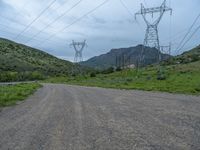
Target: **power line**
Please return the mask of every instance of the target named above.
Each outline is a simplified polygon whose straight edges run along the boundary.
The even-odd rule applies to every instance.
[[[126,5],[122,0],[120,0],[120,2],[124,8],[129,14],[131,17],[135,18],[135,17]],[[140,28],[141,31],[142,29],[142,28],[138,21],[136,20],[137,21],[134,20]]]
[[[76,3],[66,11],[56,18],[51,22],[45,26],[45,27],[35,34],[29,39],[24,43],[27,43],[29,42],[36,37],[41,33],[48,28],[53,24],[59,20],[61,18],[71,11],[71,10],[81,3],[81,1],[82,1],[84,0],[80,0]]]
[[[186,32],[188,28],[184,28],[186,29],[180,30],[180,31],[173,34],[173,36],[171,33],[171,36],[167,38],[166,38],[162,41],[165,41],[162,43],[166,43],[170,40],[171,41],[176,41],[176,39],[180,39],[183,35],[185,35]],[[178,42],[177,46],[179,44]]]
[[[198,26],[191,35],[188,39],[182,46],[179,50],[178,53],[181,49],[185,48],[184,47],[191,39],[195,34],[196,32],[197,34],[197,32],[200,28],[200,26]]]
[[[125,9],[130,15],[131,16],[134,18],[135,17],[132,13],[128,8],[125,3],[121,0],[120,1],[120,2]]]
[[[7,35],[11,35],[11,37],[17,33],[14,33],[11,31],[4,30],[0,28],[0,34],[4,34],[3,35],[5,34],[7,37]],[[28,37],[23,35],[23,37],[27,38]],[[40,42],[38,41],[41,41],[37,39],[36,41]]]
[[[200,13],[195,19],[191,26],[190,27],[188,31],[181,41],[176,50],[178,52],[179,52],[181,48],[180,48],[183,43],[191,31],[194,26],[198,20],[200,16]]]
[[[53,0],[40,14],[29,24],[15,37],[15,41],[18,37],[22,36],[20,35],[22,34],[34,23],[48,10],[57,0]]]
[[[23,24],[22,24],[18,22],[17,21],[7,17],[0,15],[0,18],[1,16],[3,20],[4,19],[15,24],[25,27],[27,25]],[[7,29],[14,29],[18,30],[18,29],[16,26],[15,28],[10,26],[10,24],[1,24],[0,22],[0,26],[2,26]],[[16,30],[16,33],[13,33],[13,36],[12,38],[16,37],[14,35],[16,35],[18,32]],[[30,36],[26,36],[22,35],[25,36],[23,37],[30,38]],[[54,27],[53,29],[55,29]],[[26,44],[25,42],[24,44]],[[52,31],[53,31],[53,30],[52,29]]]
[[[65,0],[65,1],[61,3],[61,4],[54,8],[54,6],[53,8],[54,10],[53,9],[53,13],[54,15],[54,11],[58,10],[60,10],[60,8],[64,7],[67,2],[68,4],[69,0]],[[48,12],[47,17],[50,15],[51,15],[52,12]]]
[[[39,44],[39,45],[43,45],[45,42],[49,40],[55,36],[59,33],[65,30],[70,27],[84,18],[98,9],[107,3],[109,0],[105,0],[104,2],[97,6],[93,9],[88,12],[77,19],[70,24],[66,26],[57,32],[51,35],[40,43]]]

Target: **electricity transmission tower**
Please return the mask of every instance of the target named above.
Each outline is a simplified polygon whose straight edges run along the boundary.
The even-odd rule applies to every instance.
[[[158,51],[158,55],[157,53],[156,59],[158,63],[161,61],[161,50],[164,48],[161,48],[159,38],[158,29],[158,25],[160,22],[165,12],[170,11],[170,15],[172,15],[172,9],[166,6],[166,0],[164,0],[160,7],[145,8],[143,4],[141,4],[141,10],[135,14],[135,18],[136,20],[138,15],[142,15],[142,16],[144,20],[147,25],[145,37],[141,54],[140,59],[140,63],[144,63],[145,53],[145,47],[149,47],[156,48]],[[150,21],[150,20],[148,17],[149,13],[154,19],[154,21]],[[158,15],[158,17],[154,17],[157,13]],[[170,50],[169,46],[168,47]]]
[[[75,53],[74,62],[77,63],[82,62],[83,61],[83,57],[82,54],[83,50],[85,47],[86,45],[87,47],[86,40],[82,41],[84,42],[75,42],[74,39],[70,45],[71,47],[72,45],[75,51]]]

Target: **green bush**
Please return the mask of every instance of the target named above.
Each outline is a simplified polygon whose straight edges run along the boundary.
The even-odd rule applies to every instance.
[[[122,70],[121,67],[117,67],[116,70],[117,71],[121,71]]]
[[[166,76],[164,72],[161,70],[159,72],[158,70],[157,76],[157,80],[166,80]]]
[[[114,72],[114,69],[115,68],[111,67],[107,69],[102,71],[103,74],[109,74]]]
[[[96,77],[96,75],[93,71],[90,75],[90,77]]]
[[[6,72],[1,72],[0,77],[0,82],[7,82],[22,81],[28,81],[37,80],[41,80],[45,78],[43,74],[39,72],[36,71],[32,72],[27,71],[25,72],[14,72],[8,71]]]

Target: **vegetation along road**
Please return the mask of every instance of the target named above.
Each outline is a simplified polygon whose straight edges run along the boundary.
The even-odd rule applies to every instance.
[[[0,150],[39,150],[43,149],[54,150],[103,150],[107,149],[112,150],[155,149],[187,150],[200,148],[200,97],[196,96],[174,95],[175,94],[145,92],[141,91],[132,91],[74,86],[70,86],[58,84],[44,84],[42,88],[38,91],[26,101],[16,106],[3,108],[2,112],[0,112]]]

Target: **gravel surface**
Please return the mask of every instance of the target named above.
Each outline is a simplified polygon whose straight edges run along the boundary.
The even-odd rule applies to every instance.
[[[131,91],[95,88],[72,86],[53,84],[44,84],[44,87],[39,90],[26,101],[13,107],[4,108],[0,113],[0,150],[135,150],[200,150],[200,97],[180,95],[176,95],[164,93],[157,93],[138,91]]]

